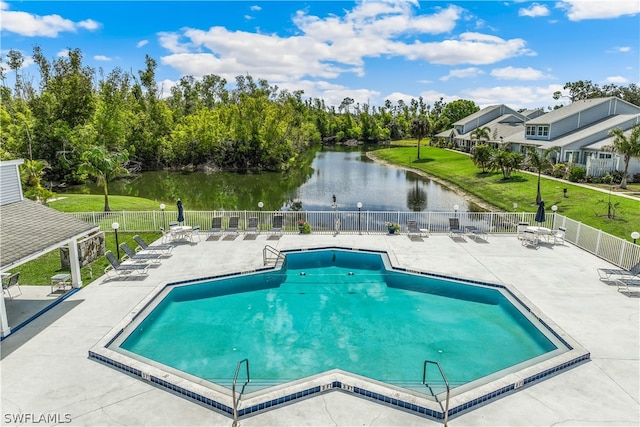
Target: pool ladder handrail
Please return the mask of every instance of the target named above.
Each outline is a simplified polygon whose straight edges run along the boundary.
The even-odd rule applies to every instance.
[[[275,264],[273,265],[277,265],[280,260],[284,261],[285,257],[285,255],[280,251],[273,247],[269,245],[266,245],[263,250],[263,265],[267,265],[273,258],[273,257],[269,255],[275,255]]]
[[[423,370],[423,378],[422,383],[430,388],[426,382],[426,378],[427,368],[428,364],[435,364],[438,368],[443,379],[446,387],[446,405],[444,409],[443,408],[444,414],[444,427],[447,427],[448,419],[449,406],[450,396],[450,387],[445,375],[439,363],[435,361],[425,360]],[[438,399],[438,402],[442,408],[442,404]],[[435,395],[433,396],[437,399]]]
[[[235,427],[239,426],[238,419],[238,411],[237,409],[239,398],[236,398],[236,385],[239,372],[240,368],[243,363],[246,363],[246,370],[247,380],[245,385],[250,382],[249,362],[246,358],[238,362],[232,384],[233,413],[234,419],[232,426]]]

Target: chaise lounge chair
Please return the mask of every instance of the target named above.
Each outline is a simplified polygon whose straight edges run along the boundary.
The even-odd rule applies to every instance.
[[[136,248],[136,252],[141,251],[153,252],[157,252],[161,253],[166,256],[170,256],[174,246],[169,244],[152,245],[148,245],[139,235],[135,235],[133,238],[139,246]]]
[[[156,263],[160,263],[162,256],[162,254],[156,252],[154,253],[150,252],[146,253],[140,252],[135,252],[125,241],[118,246],[126,253],[122,256],[122,261],[129,259],[136,262],[144,262],[146,261]]]
[[[210,233],[215,234],[220,233],[222,230],[222,217],[217,216],[219,217],[213,217],[212,219],[212,223],[211,227],[209,231]]]
[[[525,246],[533,246],[537,248],[539,243],[539,240],[537,235],[534,231],[530,230],[524,230],[522,233],[522,245]]]
[[[115,256],[111,251],[106,251],[105,256],[110,264],[110,265],[105,268],[104,273],[111,279],[111,273],[115,272],[116,276],[126,276],[135,274],[142,276],[148,276],[148,272],[149,264],[135,263],[119,263]]]
[[[480,237],[483,237],[485,241],[488,241],[488,235],[486,232],[479,228],[475,226],[471,225],[467,226],[465,226],[465,230],[467,235],[475,240]]]
[[[247,225],[246,232],[249,233],[258,234],[259,232],[259,222],[257,217],[249,217],[247,221]]]
[[[635,278],[620,278],[616,279],[617,288],[618,292],[624,293],[629,295],[633,292],[640,292],[640,277]]]
[[[283,216],[281,215],[274,215],[273,218],[272,226],[270,230],[271,233],[276,234],[280,234],[282,233],[283,225]]]
[[[459,236],[464,240],[464,233],[462,229],[460,228],[459,219],[457,218],[449,218],[449,231],[448,236],[456,238],[454,237]]]
[[[19,295],[23,294],[19,285],[19,280],[20,272],[16,272],[8,276],[2,280],[2,286],[3,292],[6,291],[9,295],[9,299],[13,299],[14,296],[11,293],[10,288],[16,287],[20,293]]]
[[[239,231],[239,216],[231,216],[229,219],[229,223],[226,229],[225,230],[226,233],[238,233]]]
[[[634,276],[640,275],[640,262],[628,270],[612,268],[598,268],[597,270],[601,281],[611,281],[618,278],[630,278]]]
[[[429,230],[427,229],[420,229],[417,224],[417,221],[413,220],[408,220],[407,223],[408,236],[411,238],[415,236],[418,237],[428,237],[429,235]]]

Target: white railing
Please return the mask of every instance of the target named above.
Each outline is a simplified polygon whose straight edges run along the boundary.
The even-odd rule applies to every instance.
[[[333,234],[337,230],[343,234],[384,234],[388,233],[386,223],[391,222],[400,225],[400,233],[407,233],[407,220],[416,220],[419,229],[428,229],[432,233],[447,233],[449,229],[449,218],[458,217],[461,226],[473,225],[491,234],[516,233],[519,221],[555,229],[562,226],[566,229],[565,240],[622,268],[629,269],[640,262],[640,246],[558,214],[548,213],[544,223],[539,224],[534,221],[535,213],[525,212],[516,213],[502,212],[411,212],[389,211],[335,211],[184,211],[185,225],[199,227],[204,232],[210,229],[213,217],[221,217],[223,230],[227,225],[231,216],[239,216],[239,230],[245,229],[249,218],[258,217],[259,231],[268,232],[271,228],[274,215],[283,215],[283,233],[298,233],[298,220],[305,220],[311,225],[312,233],[319,234]],[[111,212],[91,212],[69,213],[77,218],[98,226],[105,231],[109,231],[113,222],[119,222],[119,232],[157,231],[161,228],[168,228],[169,224],[177,220],[177,212],[147,211],[115,211]]]

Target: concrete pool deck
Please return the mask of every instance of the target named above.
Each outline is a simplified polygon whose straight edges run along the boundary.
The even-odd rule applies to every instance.
[[[124,425],[175,426],[232,425],[230,418],[88,358],[88,351],[161,283],[258,268],[262,266],[262,251],[267,244],[279,249],[338,246],[388,251],[393,264],[413,269],[512,286],[591,353],[591,360],[448,420],[450,426],[540,426],[563,425],[605,426],[637,426],[640,422],[640,298],[623,295],[616,288],[598,280],[597,268],[612,265],[569,244],[553,246],[542,244],[536,249],[522,246],[514,235],[491,235],[487,244],[473,242],[459,243],[444,235],[433,235],[422,242],[413,242],[404,235],[285,235],[275,242],[262,233],[256,240],[212,241],[178,245],[169,258],[142,280],[107,280],[103,277],[76,293],[1,342],[2,425],[31,424],[48,416],[40,425],[62,423],[69,419],[71,425]],[[333,391],[240,420],[242,426],[265,426],[440,425],[441,423],[339,391]]]

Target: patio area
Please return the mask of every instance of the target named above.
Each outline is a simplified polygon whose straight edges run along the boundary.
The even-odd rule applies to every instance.
[[[410,240],[406,235],[305,235],[285,234],[277,240],[268,240],[265,232],[253,240],[244,240],[242,234],[234,240],[207,241],[204,234],[200,242],[177,244],[171,257],[150,268],[148,277],[131,280],[107,280],[104,276],[86,287],[69,295],[58,304],[2,341],[2,419],[5,424],[32,424],[45,417],[45,424],[68,423],[72,425],[121,425],[172,426],[231,425],[231,418],[88,358],[88,351],[160,284],[258,268],[263,266],[263,249],[267,244],[277,249],[336,247],[385,250],[395,266],[511,286],[591,353],[591,360],[450,419],[449,426],[541,426],[564,425],[637,426],[640,422],[640,298],[619,294],[617,287],[600,281],[596,268],[612,265],[570,244],[554,245],[543,242],[536,247],[526,247],[513,235],[492,235],[487,239],[453,239],[444,234],[434,234],[419,241]],[[240,418],[240,424],[247,426],[350,426],[355,425],[388,426],[437,425],[441,423],[339,391],[331,391],[250,417]],[[28,286],[22,286],[23,294],[7,304],[31,300],[33,310],[53,295],[33,296]]]

